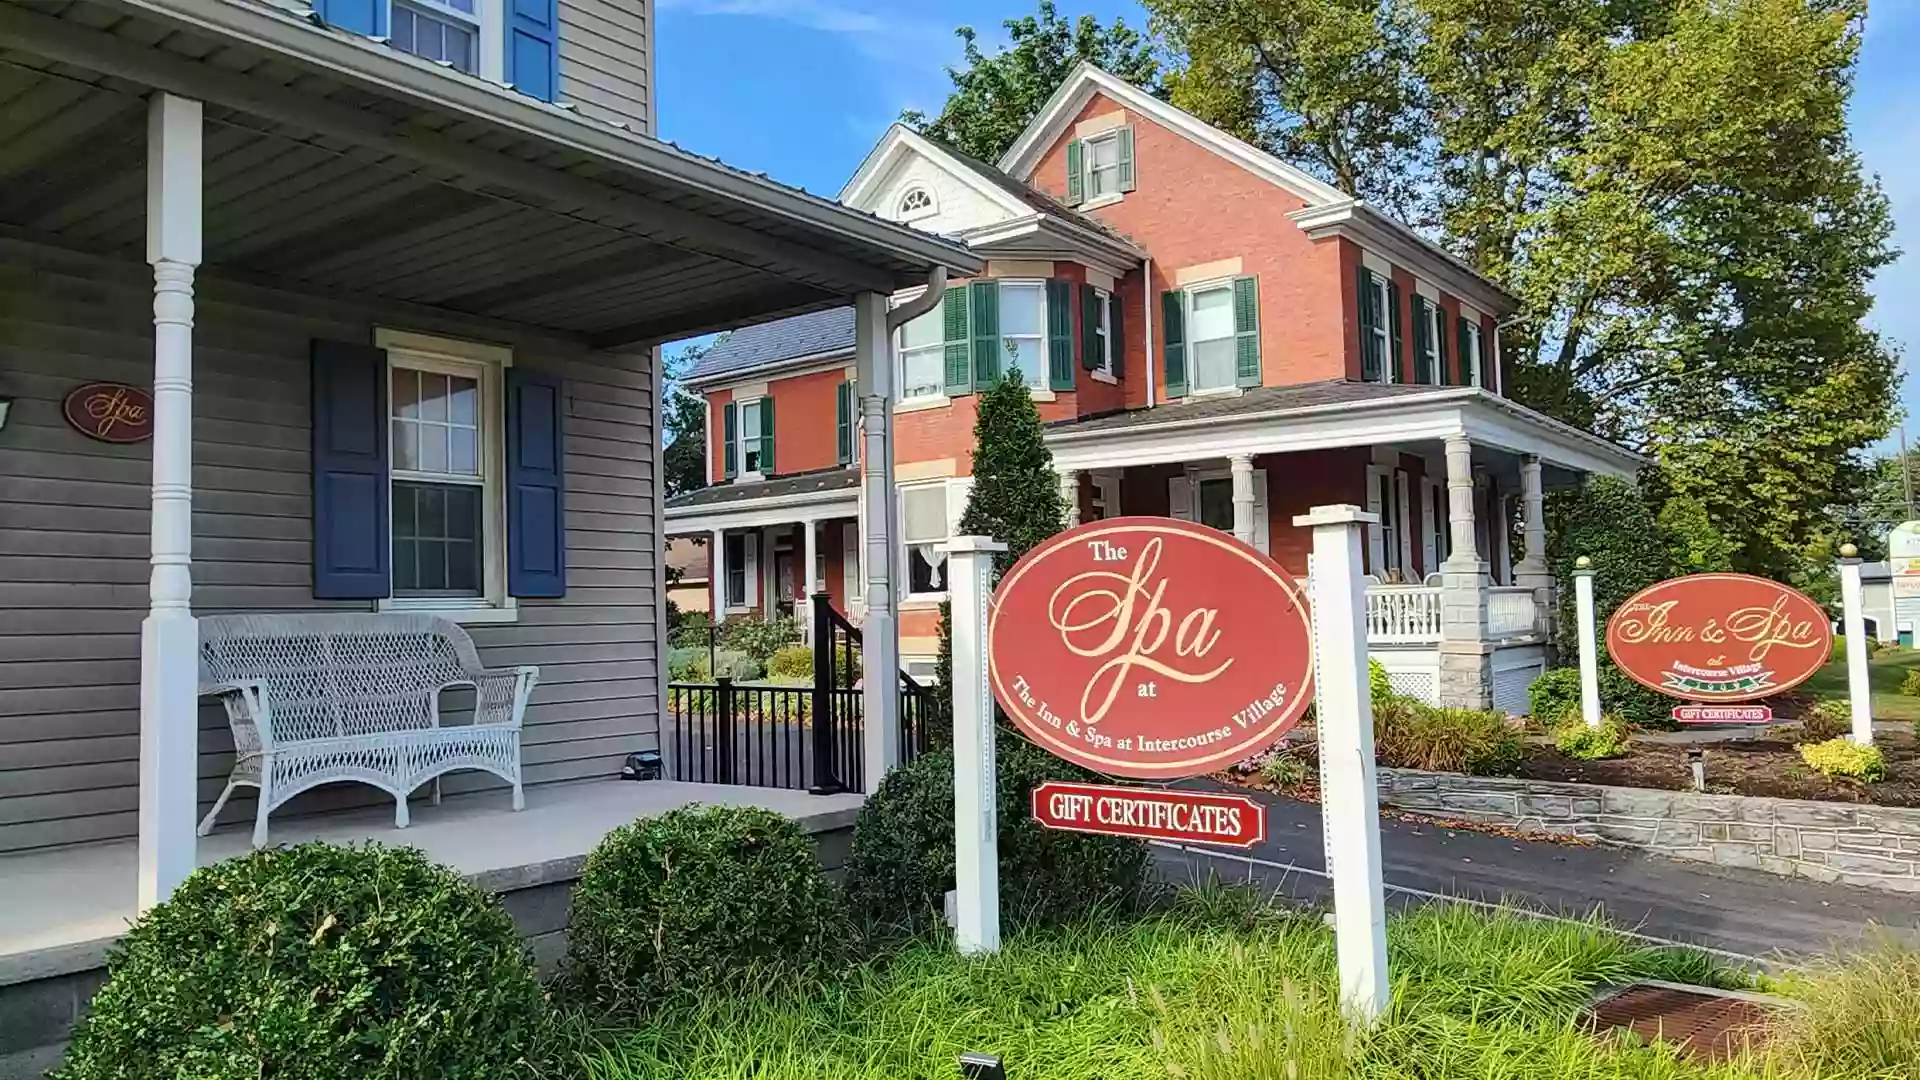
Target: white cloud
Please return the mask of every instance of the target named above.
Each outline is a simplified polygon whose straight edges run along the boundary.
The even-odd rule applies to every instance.
[[[816,31],[849,37],[867,56],[904,63],[925,63],[926,56],[920,51],[931,44],[951,42],[953,28],[939,23],[903,16],[898,12],[878,12],[833,0],[659,0],[660,8],[699,15],[762,18],[785,22]]]

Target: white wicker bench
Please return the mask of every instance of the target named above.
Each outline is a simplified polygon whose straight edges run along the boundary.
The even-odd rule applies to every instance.
[[[456,624],[420,614],[217,615],[200,618],[201,693],[222,698],[232,730],[237,758],[229,782],[198,828],[204,837],[234,790],[244,784],[260,789],[252,844],[266,844],[269,812],[301,792],[321,784],[343,781],[367,783],[394,795],[396,828],[408,826],[408,793],[450,771],[477,768],[511,782],[513,810],[523,809],[519,729],[539,669],[484,670],[468,634]],[[472,687],[474,704],[471,724],[440,725],[440,693],[453,687]]]

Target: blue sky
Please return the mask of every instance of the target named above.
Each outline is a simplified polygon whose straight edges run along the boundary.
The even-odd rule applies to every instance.
[[[906,107],[936,111],[950,87],[943,69],[959,60],[960,47],[952,28],[970,23],[989,46],[1004,42],[1001,21],[1034,11],[1028,0],[658,0],[661,133],[685,147],[829,196],[836,194],[889,123]],[[1877,305],[1870,321],[1898,347],[1920,355],[1920,127],[1911,105],[1920,98],[1920,5],[1914,0],[1880,0],[1869,20],[1851,123],[1868,169],[1878,174],[1894,206],[1897,246],[1910,252],[1876,280]],[[1079,4],[1064,0],[1061,11],[1123,18],[1144,29],[1145,13],[1131,0]],[[1909,378],[1902,395],[1920,440],[1920,379]]]

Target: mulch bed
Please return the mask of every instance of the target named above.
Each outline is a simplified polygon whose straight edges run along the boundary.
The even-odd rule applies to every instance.
[[[1807,767],[1786,732],[1745,741],[1704,744],[1707,790],[1712,793],[1920,807],[1920,750],[1911,731],[1876,732],[1876,741],[1887,759],[1888,779],[1872,784],[1824,776]],[[1587,762],[1564,756],[1553,746],[1530,744],[1516,775],[1520,778],[1671,790],[1692,790],[1692,776],[1686,746],[1636,741],[1624,757]]]

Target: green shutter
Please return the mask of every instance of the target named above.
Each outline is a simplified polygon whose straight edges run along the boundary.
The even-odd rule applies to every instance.
[[[1446,347],[1446,336],[1444,332],[1445,309],[1435,304],[1434,331],[1435,335],[1434,348],[1438,369],[1438,381],[1440,385],[1451,385],[1454,381],[1449,368],[1449,358]]]
[[[836,443],[838,464],[845,465],[852,461],[852,407],[851,382],[843,380],[836,388]]]
[[[1402,331],[1402,306],[1398,285],[1388,278],[1387,287],[1387,301],[1389,310],[1385,315],[1390,328],[1391,346],[1387,370],[1387,382],[1399,382],[1404,376],[1403,360],[1404,350]]]
[[[1375,382],[1383,381],[1383,365],[1375,335],[1378,314],[1374,308],[1373,274],[1363,264],[1358,271],[1358,283],[1357,306],[1362,364],[1362,377],[1364,381]]]
[[[1081,367],[1088,371],[1095,371],[1101,368],[1100,344],[1098,334],[1099,318],[1099,294],[1091,284],[1081,282],[1079,286],[1081,330]]]
[[[1054,391],[1074,390],[1072,316],[1073,283],[1060,279],[1050,279],[1047,283],[1048,368],[1049,386]]]
[[[1413,325],[1412,330],[1414,383],[1423,385],[1435,383],[1435,376],[1429,354],[1429,329],[1428,308],[1431,304],[1424,297],[1416,294],[1411,299]]]
[[[1187,392],[1187,378],[1184,345],[1184,291],[1171,290],[1161,293],[1163,324],[1163,345],[1167,392],[1169,399],[1185,396]]]
[[[1107,314],[1111,361],[1111,374],[1118,380],[1124,373],[1125,340],[1122,316],[1123,308],[1116,282],[1116,290],[1109,294]]]
[[[1240,387],[1258,387],[1262,383],[1259,325],[1259,307],[1256,277],[1246,276],[1235,279],[1233,288],[1236,347],[1236,385]]]
[[[1070,141],[1067,146],[1067,200],[1070,205],[1077,205],[1084,200],[1084,175],[1083,168],[1084,146],[1081,140],[1076,139]]]
[[[1131,125],[1120,128],[1117,136],[1119,153],[1118,173],[1119,189],[1122,193],[1134,191],[1135,186],[1134,129]]]
[[[1457,318],[1457,336],[1459,348],[1458,353],[1461,366],[1461,377],[1460,381],[1462,385],[1477,385],[1475,367],[1476,361],[1473,355],[1472,341],[1469,322],[1462,316]]]
[[[943,305],[944,378],[946,393],[950,396],[963,395],[973,390],[970,339],[969,304],[969,288],[955,284],[944,294]]]
[[[974,389],[984,391],[999,380],[1002,344],[1000,337],[998,314],[999,284],[994,280],[975,281],[969,287],[971,311],[970,315]]]
[[[759,463],[761,475],[769,477],[775,475],[774,397],[768,396],[761,399],[761,431],[759,439]]]
[[[723,472],[725,480],[737,477],[739,464],[737,455],[738,405],[734,402],[727,402],[723,408]]]

